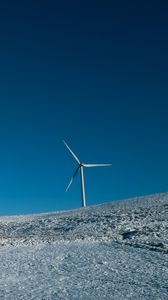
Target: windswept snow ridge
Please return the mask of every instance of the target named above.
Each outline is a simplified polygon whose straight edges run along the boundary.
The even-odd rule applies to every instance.
[[[105,204],[66,212],[26,216],[6,217],[0,217],[0,299],[10,300],[31,299],[45,300],[74,299],[115,299],[168,299],[168,193],[160,194]]]

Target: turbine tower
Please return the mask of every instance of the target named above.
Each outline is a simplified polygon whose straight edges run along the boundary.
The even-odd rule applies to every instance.
[[[84,170],[83,172],[84,167],[95,167],[106,166],[110,166],[113,164],[89,164],[81,163],[81,162],[71,149],[65,141],[63,139],[63,142],[70,152],[78,164],[78,166],[75,171],[66,189],[66,193],[67,192],[72,183],[78,172],[80,169],[81,185],[82,202],[82,207],[86,207],[86,198],[85,193],[84,176]]]

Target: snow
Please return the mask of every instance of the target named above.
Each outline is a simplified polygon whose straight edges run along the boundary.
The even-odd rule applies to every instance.
[[[154,195],[115,202],[89,207],[85,209],[78,209],[66,212],[6,217],[0,217],[0,299],[7,300],[21,300],[36,299],[40,300],[83,299],[99,299],[136,299],[168,299],[168,193]]]

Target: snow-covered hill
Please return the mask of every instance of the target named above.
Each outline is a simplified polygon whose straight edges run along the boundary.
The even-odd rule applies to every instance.
[[[127,200],[114,202],[66,212],[8,217],[0,217],[0,299],[7,300],[24,300],[35,299],[39,300],[80,299],[92,299],[96,300],[103,299],[168,299],[168,193],[160,194]]]

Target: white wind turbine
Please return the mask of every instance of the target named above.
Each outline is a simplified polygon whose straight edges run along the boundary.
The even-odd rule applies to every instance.
[[[106,166],[110,166],[113,164],[89,164],[81,163],[77,156],[74,153],[64,140],[63,141],[63,142],[70,152],[78,164],[78,166],[75,171],[66,189],[66,193],[67,191],[71,185],[73,181],[79,170],[80,170],[81,180],[81,184],[82,200],[82,207],[86,207],[86,199],[85,192],[84,179],[84,175],[83,168],[86,167],[93,167]]]

